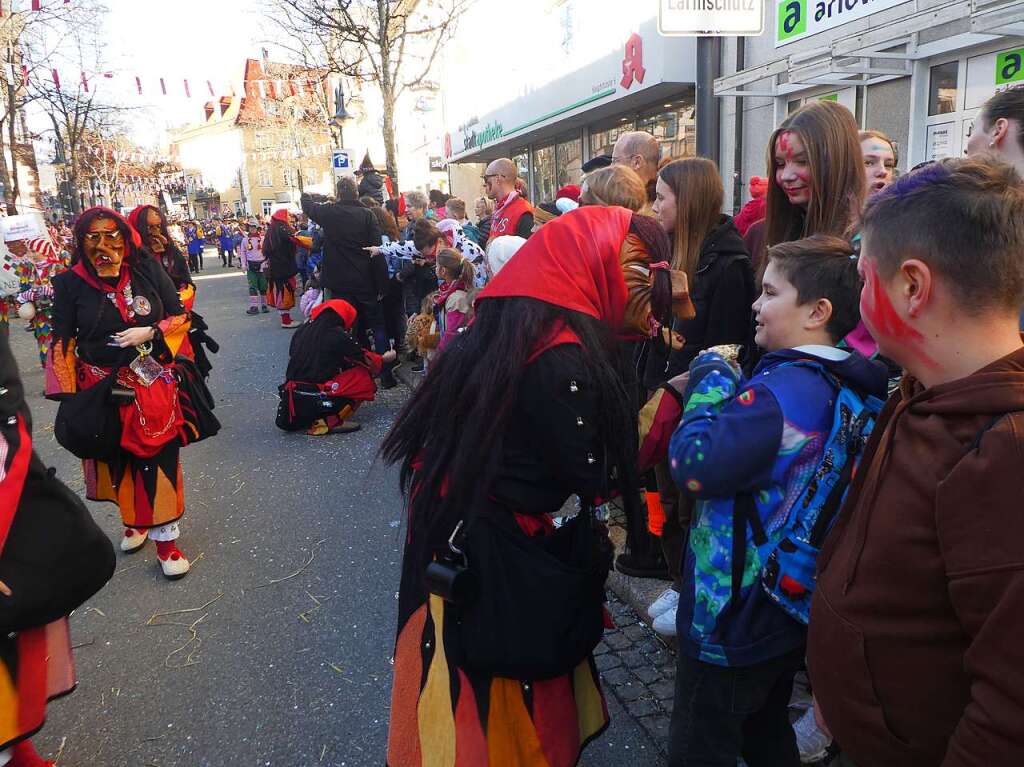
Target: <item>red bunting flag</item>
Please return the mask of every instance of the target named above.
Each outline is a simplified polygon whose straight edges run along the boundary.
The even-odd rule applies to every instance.
[[[89,86],[87,76],[84,70],[81,74],[81,84],[83,89],[87,94],[89,91]]]
[[[214,88],[211,81],[207,80],[207,84],[209,92],[211,97],[215,97],[215,93]]]
[[[188,81],[186,78],[184,81],[184,88],[186,96],[186,98],[191,98],[190,90]]]
[[[293,81],[289,79],[288,84],[291,96],[296,96],[297,92]]]
[[[138,93],[140,95],[142,95],[142,87],[141,78],[138,76],[136,76],[135,79],[136,84]]]
[[[60,90],[60,81],[57,69],[53,68],[52,71],[52,76],[55,86],[58,91]]]
[[[27,64],[22,63],[21,68],[24,83],[27,83],[29,79],[29,70]]]
[[[167,91],[165,83],[164,78],[160,78],[160,84],[162,92],[162,94],[166,96],[167,95]]]
[[[34,11],[41,11],[41,0],[32,0],[31,9]]]

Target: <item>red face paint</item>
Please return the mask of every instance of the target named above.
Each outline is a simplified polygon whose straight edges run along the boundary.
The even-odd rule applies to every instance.
[[[805,206],[809,203],[810,193],[810,172],[807,162],[805,148],[797,135],[790,131],[783,131],[777,136],[775,161],[776,163],[775,180],[777,184],[783,191],[791,204]]]
[[[896,345],[905,350],[928,367],[937,368],[939,364],[923,350],[924,336],[914,328],[908,325],[897,312],[883,286],[873,260],[863,257],[862,262],[864,281],[860,304],[861,314],[873,337],[880,346]]]

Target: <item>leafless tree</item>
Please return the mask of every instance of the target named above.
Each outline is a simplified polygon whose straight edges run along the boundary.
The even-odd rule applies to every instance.
[[[21,193],[18,166],[32,154],[32,137],[28,132],[25,109],[39,95],[28,86],[32,77],[41,75],[43,62],[49,61],[62,36],[58,31],[74,25],[87,24],[101,9],[94,0],[84,0],[75,4],[47,3],[34,12],[27,3],[14,3],[9,0],[0,0],[0,134],[0,180],[4,185],[6,193],[6,206],[9,214],[15,214]]]
[[[54,129],[59,155],[63,158],[72,199],[72,212],[79,212],[82,201],[80,186],[89,176],[84,163],[84,149],[90,135],[104,135],[116,114],[123,114],[124,108],[105,100],[102,95],[105,70],[102,54],[103,49],[96,37],[96,26],[75,18],[57,47],[48,53],[47,58],[35,63],[35,74],[28,79],[28,93],[38,102],[49,117]],[[53,76],[54,70],[65,73],[64,79]]]
[[[385,146],[387,171],[397,186],[398,180],[395,139],[395,110],[398,99],[404,91],[424,84],[442,47],[453,34],[457,20],[472,0],[361,0],[275,0],[275,21],[292,43],[284,42],[302,61],[316,64],[332,72],[375,84],[380,89],[383,105],[383,137]]]

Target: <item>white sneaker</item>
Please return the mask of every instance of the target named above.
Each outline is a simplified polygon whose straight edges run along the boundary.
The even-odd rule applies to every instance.
[[[802,764],[812,764],[825,758],[832,740],[817,727],[814,717],[814,707],[808,709],[793,726],[795,731],[800,758]]]
[[[648,607],[647,612],[650,618],[654,619],[670,609],[677,608],[680,593],[669,587]]]
[[[676,618],[677,608],[674,606],[659,614],[653,621],[652,626],[655,632],[664,636],[674,637],[677,633],[676,626]]]
[[[123,536],[120,543],[120,548],[123,553],[128,554],[134,553],[142,549],[145,545],[148,539],[148,531],[131,528],[125,528]]]

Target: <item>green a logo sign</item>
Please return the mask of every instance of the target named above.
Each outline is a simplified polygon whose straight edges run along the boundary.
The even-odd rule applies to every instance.
[[[778,4],[777,39],[780,42],[795,36],[805,33],[807,28],[807,0],[786,0]]]
[[[1024,48],[1004,52],[997,55],[996,64],[996,85],[1001,85],[1024,80]]]

